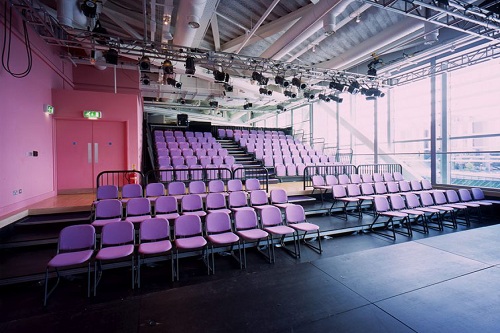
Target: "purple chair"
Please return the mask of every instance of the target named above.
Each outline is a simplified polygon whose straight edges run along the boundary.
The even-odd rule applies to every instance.
[[[325,183],[325,179],[320,175],[313,175],[311,178],[313,189],[311,194],[315,194],[313,193],[317,190],[321,191],[320,192],[322,201],[324,200],[323,195],[332,187]]]
[[[345,218],[347,221],[348,210],[348,206],[351,202],[356,205],[356,209],[358,212],[358,218],[362,217],[361,216],[361,210],[359,204],[360,199],[353,197],[349,197],[347,194],[346,187],[342,185],[333,185],[332,188],[332,194],[333,200],[332,204],[330,208],[330,214],[332,213],[333,209],[337,202],[342,202],[343,205],[342,210],[345,214]]]
[[[106,261],[122,259],[129,257],[131,258],[131,265],[132,287],[134,289],[134,276],[135,272],[134,267],[134,255],[135,237],[134,226],[131,222],[123,221],[123,222],[107,224],[102,228],[101,237],[101,247],[96,256],[94,272],[95,276],[94,281],[94,296],[96,295],[97,285],[99,284],[102,274],[103,266],[102,268],[102,263]]]
[[[235,157],[231,155],[227,155],[229,156],[224,157],[224,163],[231,166],[235,164]]]
[[[177,280],[179,280],[179,252],[180,250],[184,251],[202,249],[202,256],[204,259],[207,242],[202,235],[202,226],[200,217],[196,215],[181,215],[176,221],[174,226],[175,248],[176,248],[175,253]],[[207,264],[208,272],[209,274],[209,267]]]
[[[143,221],[147,219],[151,218],[151,207],[150,202],[148,198],[132,198],[127,202],[126,207],[126,216],[125,221],[131,222],[134,224],[139,224]]]
[[[96,195],[96,201],[102,200],[105,199],[118,199],[119,197],[119,191],[117,186],[115,185],[102,185],[97,188]]]
[[[121,221],[122,217],[122,204],[120,200],[114,199],[104,199],[96,202],[95,206],[95,210],[94,219],[92,223],[93,227],[101,227],[107,224]]]
[[[382,174],[378,173],[373,173],[372,178],[373,176],[373,182],[382,182],[384,181],[383,176]]]
[[[391,194],[398,193],[400,192],[400,190],[397,182],[392,181],[388,181],[386,184],[387,188],[387,192]]]
[[[257,190],[250,192],[250,206],[260,211],[265,208],[267,207],[271,207],[273,206],[269,204],[269,200],[267,194],[265,190]]]
[[[492,205],[499,204],[500,204],[500,200],[487,200],[482,189],[480,188],[472,188],[471,191],[473,199],[477,202],[487,203],[491,203]]]
[[[405,180],[402,180],[398,181],[400,192],[411,192],[412,190],[409,182]]]
[[[396,239],[396,233],[411,237],[411,228],[408,221],[408,214],[402,212],[396,211],[391,211],[390,208],[389,202],[386,196],[376,196],[374,199],[375,208],[376,212],[376,217],[368,229],[374,233],[375,233],[384,237],[390,238],[394,240]],[[388,220],[384,222],[384,229],[388,230],[392,232],[392,234],[388,234],[377,230],[374,226],[380,216],[388,217]],[[403,232],[399,230],[394,227],[394,219],[397,219],[401,224],[405,224],[408,232]]]
[[[253,207],[248,207],[248,202],[246,193],[242,191],[237,191],[239,192],[231,192],[229,195],[228,200],[229,208],[234,212],[240,211],[243,210],[250,210],[254,211]]]
[[[404,178],[401,172],[393,172],[393,177],[394,181],[399,181],[404,180]]]
[[[189,194],[196,194],[203,198],[205,198],[207,195],[205,182],[200,180],[201,181],[192,181],[190,182],[188,187],[189,189]]]
[[[285,209],[290,206],[295,204],[293,204],[288,202],[287,192],[283,189],[274,189],[270,191],[270,201],[271,205],[273,205],[281,209]]]
[[[471,192],[467,189],[458,189],[458,194],[460,197],[460,202],[464,204],[468,204],[468,203],[481,206],[491,206],[494,204],[493,203],[486,200],[476,200],[476,199],[472,197]],[[484,199],[484,194],[483,197]]]
[[[429,232],[428,231],[426,216],[424,212],[420,210],[414,209],[407,207],[406,203],[402,196],[398,194],[391,194],[389,198],[391,205],[393,211],[397,211],[408,214],[407,220],[409,228],[410,238],[412,234],[411,230],[420,232],[425,234]],[[423,229],[417,228],[413,228],[411,219],[413,216],[413,223],[420,225]]]
[[[139,184],[125,184],[122,189],[121,200],[124,204],[125,203],[131,198],[136,198],[143,197],[143,190],[141,185]]]
[[[181,201],[181,211],[183,215],[196,215],[200,217],[204,217],[207,213],[205,212],[203,208],[203,204],[201,196],[200,196],[196,194],[188,194],[183,197]]]
[[[155,202],[158,197],[165,195],[165,188],[163,184],[164,183],[149,183],[151,184],[147,184],[145,191],[146,191],[146,196],[151,202]]]
[[[228,192],[244,191],[243,190],[243,185],[241,180],[239,179],[232,179],[227,182],[227,188]]]
[[[350,174],[350,183],[354,184],[358,184],[362,183],[362,179],[360,175],[358,174]]]
[[[226,207],[226,201],[225,196],[221,193],[209,193],[206,198],[206,209],[208,213],[217,212],[223,212],[229,214],[232,212],[231,210]]]
[[[172,249],[172,245],[170,237],[170,229],[169,220],[162,218],[151,218],[143,221],[140,226],[139,234],[139,238],[137,270],[137,280],[138,288],[141,288],[141,265],[146,256],[169,254]],[[173,259],[173,255],[170,256],[171,268],[171,279],[174,280]]]
[[[168,196],[173,196],[177,199],[179,199],[183,197],[186,193],[186,187],[184,182],[176,181],[174,182],[170,182],[167,186]]]
[[[224,183],[222,180],[211,180],[208,184],[208,192],[211,193],[221,193],[226,196],[229,195],[225,192],[225,188]]]
[[[207,215],[206,220],[206,238],[210,244],[211,260],[212,260],[211,267],[212,273],[215,274],[215,266],[214,247],[230,246],[230,255],[239,261],[241,270],[242,257],[241,259],[241,248],[239,245],[239,237],[233,232],[230,217],[228,213],[220,211],[215,211]],[[233,250],[234,244],[238,244],[239,258],[235,257]]]
[[[363,183],[373,183],[373,178],[372,174],[361,174],[361,178]]]
[[[388,194],[386,184],[382,182],[375,182],[374,185],[375,193],[378,195],[386,195]]]
[[[195,156],[187,156],[185,159],[185,163],[188,167],[192,167],[193,165],[197,165],[198,163],[198,158]]]
[[[407,208],[424,212],[426,214],[424,217],[426,221],[427,228],[430,228],[436,230],[441,231],[444,230],[439,217],[440,211],[437,209],[426,207],[422,207],[419,199],[415,193],[404,193]],[[433,222],[433,217],[436,216],[436,222]],[[437,226],[428,225],[431,223],[435,223]]]
[[[179,217],[178,210],[178,206],[177,199],[173,196],[161,196],[156,200],[155,205],[155,217],[162,218],[170,220],[174,220]]]
[[[283,221],[282,216],[280,209],[274,206],[270,206],[262,209],[261,212],[261,223],[264,230],[271,235],[271,242],[272,262],[275,262],[275,255],[274,238],[275,234],[278,237],[279,243],[283,249],[296,258],[299,257],[297,248],[297,244],[296,233],[294,229],[290,227],[285,225]],[[286,235],[292,235],[293,241],[294,250],[292,251],[286,247],[284,242]]]
[[[445,226],[453,228],[456,228],[456,224],[455,209],[447,205],[437,204],[434,199],[430,192],[420,192],[419,194],[421,203],[423,207],[425,207],[433,209],[437,209],[439,211],[438,218],[440,219],[441,229]],[[446,199],[443,193],[441,191],[438,197],[440,202],[444,201],[446,204]],[[444,222],[447,215],[451,220],[451,224]]]
[[[200,165],[191,165],[189,168],[189,174],[190,178],[192,181],[197,180],[203,180],[203,167]]]
[[[44,306],[46,306],[47,300],[50,295],[56,288],[60,280],[60,274],[59,269],[72,266],[87,264],[87,297],[90,297],[90,261],[95,249],[95,228],[91,225],[74,225],[63,228],[59,235],[57,253],[47,264],[45,276],[44,301]],[[57,281],[48,293],[48,281],[49,269],[55,269],[57,276]]]
[[[234,220],[236,233],[240,238],[243,242],[242,246],[243,248],[243,264],[240,260],[240,268],[246,268],[247,264],[246,255],[246,242],[256,242],[256,246],[257,250],[261,253],[268,259],[270,263],[272,262],[270,245],[269,240],[268,233],[262,229],[258,228],[257,217],[256,212],[252,209],[247,210],[242,210],[236,211]],[[267,255],[259,249],[259,244],[262,239],[266,239],[267,245]],[[234,194],[239,192],[233,192]]]
[[[245,180],[245,187],[246,191],[250,192],[256,190],[260,190],[261,188],[259,179],[255,178],[250,178]]]
[[[385,182],[391,182],[395,181],[395,180],[392,173],[388,172],[384,172],[386,173],[383,173],[383,178]]]
[[[285,214],[286,222],[288,226],[295,230],[297,236],[297,240],[300,242],[299,232],[304,232],[302,239],[302,242],[307,246],[321,254],[322,250],[320,232],[320,227],[314,224],[307,222],[304,209],[301,205],[291,205],[285,208]],[[310,242],[306,242],[306,236],[308,232],[317,232],[318,247],[314,246]],[[298,255],[300,258],[301,251],[298,245]]]
[[[340,185],[346,185],[350,183],[350,179],[348,175],[344,174],[340,174],[339,176],[338,174],[338,181]]]

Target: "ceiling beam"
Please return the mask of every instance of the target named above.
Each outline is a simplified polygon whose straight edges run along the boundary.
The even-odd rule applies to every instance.
[[[124,21],[121,14],[114,11],[106,7],[104,8],[103,9],[103,13],[111,20],[117,25],[127,32],[130,36],[136,39],[143,39],[143,36],[140,34],[127,23]]]
[[[212,16],[211,23],[211,27],[214,41],[215,51],[220,51],[221,46],[220,41],[220,37],[218,25],[218,21],[216,13],[215,12]]]

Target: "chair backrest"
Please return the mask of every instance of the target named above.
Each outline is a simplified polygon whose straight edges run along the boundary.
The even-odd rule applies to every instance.
[[[409,193],[405,195],[406,199],[406,204],[408,208],[415,208],[420,206],[420,202],[416,194],[412,193]]]
[[[375,193],[378,194],[385,194],[387,193],[387,189],[385,184],[382,182],[376,182],[375,184],[374,182]]]
[[[374,173],[372,174],[373,182],[382,182],[384,181],[383,176],[382,174],[378,173]]]
[[[326,175],[326,185],[332,186],[335,185],[339,184],[337,177],[333,175]]]
[[[277,204],[287,203],[288,201],[288,199],[286,191],[283,189],[274,189],[270,191],[270,200],[271,204],[274,204],[279,203]]]
[[[101,247],[108,246],[119,245],[123,244],[134,243],[135,234],[134,227],[132,223],[128,221],[122,221],[120,222],[107,224],[103,226],[101,234]]]
[[[255,211],[253,210],[240,210],[242,211],[237,211],[234,218],[235,226],[236,230],[241,230],[257,228],[257,216]]]
[[[468,189],[459,189],[458,191],[460,198],[461,201],[465,202],[472,201],[473,199],[471,195],[471,194]]]
[[[266,190],[258,190],[250,192],[250,205],[253,206],[264,205],[268,204],[268,200],[267,193],[264,191]]]
[[[416,180],[412,180],[410,181],[411,189],[414,191],[421,191],[422,189],[422,185],[421,185],[420,181]]]
[[[156,214],[161,213],[173,213],[178,212],[178,206],[176,198],[172,196],[160,196],[155,202],[155,210]]]
[[[166,239],[170,239],[170,229],[169,220],[162,218],[150,218],[143,221],[140,225],[140,242],[145,241],[149,241]]]
[[[142,187],[140,184],[125,184],[122,189],[122,198],[130,198],[141,197],[143,196],[143,192]]]
[[[245,180],[245,189],[248,191],[260,190],[260,183],[259,179],[255,178],[250,178]]]
[[[387,189],[387,191],[390,193],[398,193],[400,191],[399,188],[398,183],[393,181],[389,181],[386,183]]]
[[[377,212],[385,212],[390,210],[389,203],[386,197],[384,196],[375,196],[374,199],[375,208]]]
[[[262,209],[261,214],[261,220],[262,226],[266,227],[273,226],[281,225],[283,224],[282,215],[280,209],[274,206],[270,206]]]
[[[243,189],[243,185],[241,180],[239,179],[232,179],[227,182],[227,186],[228,192],[242,191]]]
[[[202,226],[200,217],[197,215],[180,215],[176,220],[174,227],[174,234],[175,238],[180,237],[186,237],[197,236],[202,234]]]
[[[224,183],[222,180],[211,180],[208,184],[208,189],[210,193],[216,193],[225,192]]]
[[[398,194],[392,194],[394,195],[390,195],[390,200],[392,209],[394,210],[398,210],[405,209],[406,207],[404,200],[402,196]]]
[[[182,211],[195,211],[202,210],[203,208],[202,198],[199,195],[195,194],[190,194],[183,197],[182,196],[181,205]]]
[[[385,181],[387,182],[394,181],[393,174],[389,172],[387,172],[383,173],[384,182]]]
[[[237,192],[233,192],[229,193],[228,201],[229,205],[230,208],[237,207],[241,207],[248,206],[247,196],[245,192],[241,191]],[[254,191],[250,192],[253,193]]]
[[[399,181],[404,180],[404,178],[401,172],[396,172],[398,171],[394,172],[393,173],[393,178],[395,181]]]
[[[436,204],[440,205],[448,203],[446,198],[444,192],[438,191],[434,192],[433,191],[432,195]]]
[[[98,201],[95,205],[95,219],[105,219],[109,218],[122,217],[122,204],[120,200],[114,199],[103,199],[105,200]]]
[[[373,179],[372,174],[361,174],[362,181],[365,183],[372,183],[373,181]]]
[[[323,186],[325,185],[325,181],[323,177],[324,176],[318,175],[313,175],[311,178],[313,186]]]
[[[351,174],[350,177],[350,182],[354,184],[357,184],[362,183],[362,180],[359,174]]]
[[[289,224],[297,223],[306,222],[306,218],[304,208],[300,205],[290,205],[285,208],[285,214],[286,222]]]
[[[446,190],[446,196],[448,203],[456,203],[460,202],[459,196],[455,190]]]
[[[431,206],[435,204],[434,200],[430,193],[428,192],[424,192],[420,193],[420,200],[422,204],[422,206]]]
[[[65,252],[79,250],[91,249],[95,248],[95,229],[92,225],[86,224],[81,225],[74,225],[66,227],[62,229],[59,235],[58,246],[58,251]]]
[[[205,227],[206,225],[206,230],[207,234],[219,233],[228,232],[232,231],[231,222],[229,214],[225,212],[212,212],[206,216]]]
[[[474,200],[484,200],[485,198],[484,192],[483,192],[481,188],[472,188],[471,190]]]
[[[191,181],[189,184],[189,193],[192,194],[202,194],[206,193],[206,185],[204,181]]]
[[[165,194],[165,189],[163,183],[151,183],[146,185],[146,197],[150,197],[161,196]]]
[[[147,215],[151,214],[151,208],[150,201],[146,198],[131,198],[126,204],[126,215],[128,216]]]
[[[97,188],[96,197],[97,200],[108,199],[117,199],[119,196],[119,191],[117,186],[115,185],[102,185]]]
[[[371,195],[375,194],[374,188],[372,184],[373,183],[362,183],[361,186],[361,193],[364,195]]]
[[[339,175],[338,176],[338,180],[339,184],[344,185],[349,184],[350,182],[349,176],[345,174],[341,174]]]
[[[407,192],[411,191],[411,187],[409,182],[404,180],[402,180],[398,182],[399,186],[401,192]]]
[[[347,191],[348,195],[352,197],[353,196],[357,196],[361,195],[360,187],[359,184],[355,183],[356,184],[348,184],[347,187]]]
[[[422,179],[421,181],[421,185],[423,190],[432,190],[432,184],[429,180],[425,179]]]
[[[221,193],[209,193],[206,198],[206,208],[209,209],[217,209],[226,208],[226,201],[225,196]]]
[[[186,190],[186,186],[185,186],[184,182],[174,181],[175,182],[170,182],[167,187],[168,189],[168,195],[181,195],[185,194]]]
[[[346,188],[342,185],[336,185],[332,186],[332,192],[333,198],[342,198],[347,196]]]

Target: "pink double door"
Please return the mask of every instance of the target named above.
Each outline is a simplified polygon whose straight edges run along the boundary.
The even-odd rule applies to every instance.
[[[127,159],[126,146],[126,124],[122,122],[113,122],[85,120],[70,120],[58,119],[56,123],[56,149],[57,171],[57,185],[58,193],[70,193],[87,192],[95,188],[97,175],[102,171],[111,170],[123,170],[127,169],[126,163]]]

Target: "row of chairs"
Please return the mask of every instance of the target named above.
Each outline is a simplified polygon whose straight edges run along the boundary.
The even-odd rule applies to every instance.
[[[169,145],[175,146],[176,142],[178,147],[181,146],[186,146],[186,144],[193,148],[193,146],[199,147],[205,145],[213,145],[218,144],[216,139],[212,137],[199,137],[201,138],[193,137],[177,137],[169,136],[165,137],[161,136],[155,136],[154,139],[156,145],[161,144],[159,143],[164,143],[168,146]]]
[[[387,184],[391,182],[396,183],[407,191],[411,190],[427,189],[432,189],[432,185],[428,180],[424,179],[420,180],[405,181],[403,175],[399,172],[395,172],[391,173],[357,174],[353,173],[349,175],[345,174],[333,175],[327,175],[324,177],[318,174],[311,176],[311,179],[313,187],[313,193],[317,190],[325,194],[334,185],[341,185],[366,183],[370,184],[379,183],[383,183]],[[408,190],[406,184],[410,187]]]
[[[60,280],[60,269],[86,264],[88,278],[87,296],[90,297],[90,284],[91,260],[94,259],[94,297],[102,274],[104,262],[130,258],[132,275],[132,288],[135,288],[135,272],[137,272],[137,283],[139,288],[141,283],[141,266],[147,256],[170,255],[172,281],[175,275],[179,281],[179,252],[202,250],[202,255],[206,260],[209,274],[215,272],[214,247],[230,247],[230,251],[239,262],[240,269],[246,267],[246,251],[247,243],[254,243],[257,248],[262,240],[266,240],[268,252],[266,256],[270,263],[275,262],[274,244],[276,236],[283,247],[285,235],[291,235],[294,243],[294,251],[289,251],[296,257],[300,257],[300,233],[303,233],[303,242],[308,232],[317,232],[318,247],[306,242],[305,244],[322,254],[319,226],[306,222],[304,210],[301,205],[290,205],[285,208],[285,221],[278,207],[270,206],[261,210],[260,224],[254,209],[241,210],[235,213],[233,229],[228,212],[213,212],[206,217],[204,232],[199,215],[184,215],[178,217],[174,226],[172,240],[169,222],[166,218],[149,218],[140,223],[138,247],[136,246],[134,226],[129,220],[102,226],[100,248],[96,252],[96,231],[93,225],[77,225],[64,228],[59,235],[57,254],[47,264],[45,279],[44,306],[49,296],[53,292]],[[57,274],[57,283],[48,291],[49,269],[54,269]],[[236,244],[240,256],[235,257],[232,250]],[[210,255],[207,251],[210,243]],[[134,262],[137,256],[137,268]],[[243,260],[241,254],[243,248]]]
[[[224,157],[220,156],[200,156],[202,157],[190,156],[185,157],[183,156],[172,156],[174,157],[160,155],[158,158],[158,165],[161,167],[171,166],[175,167],[181,165],[185,165],[189,167],[198,165],[203,167],[207,167],[209,165],[214,165],[218,167],[224,164],[225,165],[232,166],[236,164],[235,156],[229,155]]]
[[[117,199],[104,199],[96,202],[95,207],[92,225],[96,227],[102,227],[108,224],[122,221],[123,220],[131,222],[135,224],[139,224],[146,219],[153,217],[159,217],[174,220],[181,215],[196,215],[203,218],[209,213],[222,211],[230,214],[237,211],[251,208],[260,210],[264,207],[273,205],[283,209],[292,204],[288,202],[288,197],[285,190],[281,189],[272,189],[269,198],[264,190],[255,190],[248,193],[243,191],[233,191],[228,194],[224,192],[201,194],[176,194],[158,196],[153,198],[132,198],[124,203]]]
[[[182,157],[195,156],[199,158],[206,156],[210,157],[217,156],[225,157],[229,155],[227,149],[217,148],[206,149],[204,148],[198,148],[194,150],[190,148],[183,149],[175,148],[161,148],[157,150],[158,156],[168,156],[172,157],[177,156],[184,156]]]
[[[222,149],[222,144],[215,141],[213,142],[199,143],[201,142],[169,142],[157,141],[155,144],[157,150],[162,149],[178,149],[182,150],[185,149],[191,149],[194,151],[197,149],[206,149],[204,150],[213,149]]]
[[[240,129],[218,128],[217,131],[217,136],[221,139],[235,139],[243,137],[271,137],[269,138],[276,137],[292,137],[289,135],[285,136],[284,131],[262,130],[250,130]]]
[[[235,164],[231,165],[223,164],[218,165],[214,164],[207,164],[206,166],[198,165],[193,165],[189,166],[185,165],[169,166],[162,166],[158,172],[162,182],[185,181],[213,180],[222,179],[226,180],[231,178],[235,178],[239,179],[244,178],[245,172],[243,164]]]
[[[200,138],[209,138],[213,137],[211,132],[195,132],[191,131],[171,130],[155,130],[154,132],[154,136],[156,137],[160,136],[169,137],[183,137],[187,138],[191,137]]]

